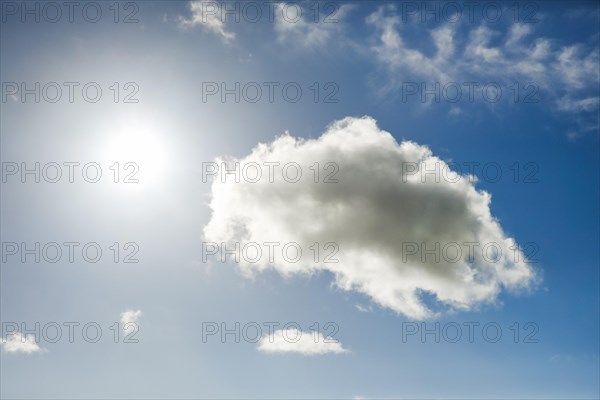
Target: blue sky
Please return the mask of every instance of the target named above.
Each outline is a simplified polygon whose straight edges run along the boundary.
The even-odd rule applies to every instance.
[[[239,22],[210,15],[207,6],[223,7],[222,3],[143,1],[120,4],[117,24],[109,2],[98,2],[103,17],[92,24],[76,9],[71,23],[66,8],[56,24],[45,20],[40,2],[40,22],[19,14],[25,3],[3,2],[0,30],[2,201],[2,232],[0,393],[3,398],[589,398],[599,397],[599,151],[599,11],[597,2],[521,2],[517,19],[510,3],[488,3],[488,11],[502,10],[497,22],[477,8],[472,21],[460,1],[462,16],[442,14],[443,3],[427,3],[435,12],[421,21],[421,2],[320,2],[319,23],[313,21],[315,2],[299,2],[288,11],[303,10],[301,19],[282,18],[283,5],[274,4],[272,22],[264,4],[259,22],[240,11]],[[509,260],[503,268],[479,260],[477,280],[465,279],[466,264],[450,263],[448,276],[426,262],[398,263],[400,239],[433,241],[474,236],[527,244],[524,261]],[[243,162],[255,160],[330,162],[339,164],[340,184],[223,184],[203,180],[203,165],[225,156]],[[247,238],[338,243],[339,264],[277,262],[268,264],[203,261],[203,242],[244,242]],[[215,335],[202,340],[208,321],[234,328],[236,323],[297,323],[306,338],[318,322],[320,346],[284,343],[281,349]],[[86,262],[78,251],[72,264],[65,255],[55,264],[11,254],[9,243],[26,243],[31,249],[35,243],[97,242],[104,254],[99,263]],[[414,186],[399,183],[399,162],[417,159],[449,166],[466,177],[470,164],[478,181],[428,183],[426,196]],[[65,175],[56,184],[8,174],[9,165],[33,167],[35,163],[98,162],[103,179],[91,184],[76,173],[72,184]],[[207,83],[234,85],[277,83],[272,103],[265,92],[256,103],[205,93]],[[463,326],[463,337],[455,343],[418,334],[402,339],[409,327],[436,329]],[[21,82],[32,88],[57,81],[63,94],[56,103],[21,93]],[[62,325],[62,337],[53,344],[33,328],[36,323]],[[468,84],[502,89],[500,100],[491,103],[478,88],[470,102],[466,89]],[[92,321],[102,327],[103,337],[95,344],[82,339],[81,327]],[[464,90],[461,99],[453,103],[451,91],[421,98],[421,86]],[[80,88],[91,82],[103,89],[98,102],[85,101]],[[139,164],[138,183],[122,184],[126,161]],[[292,82],[303,90],[299,102],[286,101],[280,88]],[[31,342],[11,342],[12,323],[28,328]],[[122,323],[136,323],[138,343],[123,343]],[[503,329],[496,344],[482,336],[481,327],[491,323]],[[337,346],[322,343],[328,321],[336,327]],[[73,342],[68,341],[67,322],[78,322]],[[120,162],[120,183],[113,183],[113,162]],[[79,82],[69,103],[66,82]],[[471,343],[464,324],[478,323]],[[120,243],[119,263],[112,261],[114,242]],[[138,263],[121,262],[135,248]],[[113,342],[113,323],[118,322],[119,343]],[[523,339],[534,329],[535,344]],[[115,81],[119,90],[118,103],[113,101]],[[332,11],[336,22],[322,20]],[[481,190],[492,195],[487,205]],[[130,12],[136,21],[122,22]]]

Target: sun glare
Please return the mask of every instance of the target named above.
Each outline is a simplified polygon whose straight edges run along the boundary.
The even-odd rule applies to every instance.
[[[121,182],[126,183],[138,183],[142,186],[148,184],[156,184],[165,178],[169,160],[169,147],[166,139],[159,126],[153,123],[137,121],[128,121],[120,126],[110,137],[109,143],[103,155],[104,159],[111,163],[111,174]]]

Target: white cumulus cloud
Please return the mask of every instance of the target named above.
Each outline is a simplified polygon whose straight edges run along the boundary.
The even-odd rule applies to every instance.
[[[295,328],[291,328],[286,330],[278,330],[274,331],[272,336],[262,338],[259,343],[258,350],[269,353],[297,353],[305,355],[320,355],[330,353],[338,354],[347,352],[339,342],[332,338],[327,338],[318,332],[307,332],[299,330]]]
[[[364,294],[381,306],[415,319],[425,319],[437,316],[443,309],[470,310],[483,303],[494,303],[502,289],[526,289],[531,287],[536,275],[513,239],[507,236],[490,211],[491,195],[475,187],[471,178],[451,173],[446,163],[433,155],[428,147],[409,141],[398,143],[391,134],[379,129],[374,119],[348,117],[330,125],[325,133],[317,139],[306,140],[286,134],[267,144],[258,144],[249,155],[236,161],[241,165],[279,163],[280,167],[272,175],[265,172],[256,182],[214,179],[211,189],[211,219],[204,228],[205,242],[223,243],[229,250],[238,244],[243,249],[253,247],[252,256],[240,258],[239,267],[244,274],[249,275],[272,268],[284,276],[307,275],[323,271],[332,272],[337,288]],[[295,184],[281,178],[282,167],[293,161],[301,167],[302,175]],[[428,256],[407,245],[411,243],[422,250],[439,247],[438,256]],[[281,244],[273,251],[255,251],[268,241]],[[286,254],[282,249],[288,242],[301,249],[298,258],[293,250]],[[334,172],[337,183],[325,183],[325,176]],[[482,249],[492,244],[497,254],[491,256]],[[437,169],[445,172],[446,176],[420,173]],[[314,163],[319,162],[320,175],[315,183]],[[441,249],[451,245],[454,250],[440,256]],[[334,163],[326,172],[324,167],[329,162]],[[435,307],[426,303],[433,298]]]
[[[3,348],[5,352],[12,353],[23,353],[28,354],[40,352],[44,350],[36,343],[35,336],[31,335],[24,335],[21,333],[17,332],[0,341],[0,344]]]

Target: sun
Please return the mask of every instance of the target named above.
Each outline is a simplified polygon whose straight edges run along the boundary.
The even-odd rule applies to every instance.
[[[169,164],[170,146],[162,126],[151,120],[138,118],[128,118],[118,125],[117,129],[109,133],[106,142],[103,153],[103,158],[109,164],[110,174],[116,183],[135,183],[142,186],[160,183],[165,180]]]

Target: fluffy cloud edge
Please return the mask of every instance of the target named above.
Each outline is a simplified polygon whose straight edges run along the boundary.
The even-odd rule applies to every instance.
[[[138,324],[139,320],[143,315],[143,313],[140,309],[136,310],[129,309],[122,312],[121,311],[120,317],[120,321],[123,326],[127,325],[128,324]]]
[[[247,162],[303,160],[310,166],[314,161],[338,159],[348,172],[342,182],[327,186],[318,186],[300,182],[297,186],[265,182],[243,183],[212,181],[211,219],[204,228],[205,239],[220,243],[264,243],[274,239],[305,244],[335,239],[339,244],[342,263],[325,265],[305,258],[293,263],[280,259],[273,262],[262,259],[257,263],[239,262],[241,271],[249,275],[272,268],[284,276],[314,273],[321,270],[333,272],[335,285],[342,289],[366,294],[379,305],[414,319],[437,318],[441,313],[432,311],[422,298],[425,293],[431,294],[449,310],[456,311],[472,310],[485,303],[495,303],[502,290],[515,291],[532,289],[539,276],[520,251],[510,251],[517,244],[513,238],[507,237],[490,210],[491,194],[476,188],[469,178],[456,183],[435,182],[428,179],[420,185],[418,175],[403,182],[400,164],[404,162],[422,162],[429,171],[434,164],[448,166],[432,154],[430,149],[412,142],[398,143],[390,133],[380,130],[372,117],[349,117],[331,124],[318,139],[302,139],[284,135],[267,144],[259,144],[250,155],[239,160],[242,164]],[[401,264],[398,241],[403,238],[417,242],[453,239],[483,243],[496,242],[505,256],[501,261],[492,263],[478,255],[474,260],[461,259],[457,263],[436,264],[427,260],[420,262],[416,257]],[[398,227],[397,220],[403,221],[403,225]]]
[[[0,345],[5,353],[23,353],[25,354],[42,353],[47,351],[39,346],[34,335],[23,334],[19,332],[16,332],[1,340]]]
[[[307,332],[299,330],[295,328],[290,328],[285,330],[278,330],[274,331],[272,336],[262,338],[259,343],[257,349],[262,352],[272,354],[284,354],[289,353],[300,354],[306,356],[310,356],[330,354],[342,354],[350,352],[343,347],[341,343],[335,339],[323,336],[320,332]]]

